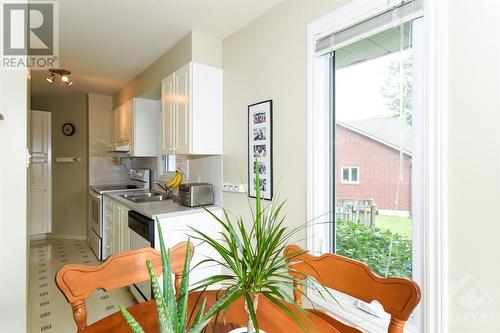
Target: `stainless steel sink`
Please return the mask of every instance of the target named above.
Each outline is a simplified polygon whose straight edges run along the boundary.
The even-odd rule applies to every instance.
[[[152,202],[169,200],[174,199],[170,196],[167,196],[167,195],[163,193],[153,192],[147,192],[149,193],[144,193],[134,194],[132,193],[120,194],[120,196],[130,201],[137,203]]]

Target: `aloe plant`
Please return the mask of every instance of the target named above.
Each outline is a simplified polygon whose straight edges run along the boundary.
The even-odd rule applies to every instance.
[[[157,219],[157,227],[159,231],[162,263],[163,283],[163,293],[159,286],[154,269],[151,262],[147,260],[146,265],[149,273],[153,291],[154,298],[156,302],[157,313],[160,331],[162,333],[186,333],[188,321],[187,317],[188,295],[190,260],[190,240],[188,243],[178,300],[176,300],[175,290],[172,277],[170,251],[166,249],[163,239],[161,227]],[[196,315],[189,333],[198,333],[202,331],[214,315],[234,301],[237,288],[227,289],[227,291],[205,314],[206,300],[204,299]],[[135,333],[145,333],[140,325],[124,307],[120,306],[120,310],[131,330]]]
[[[244,222],[242,218],[232,216],[224,209],[224,215],[221,219],[208,209],[205,210],[224,228],[219,239],[214,238],[195,228],[190,228],[194,233],[193,238],[206,242],[221,255],[222,261],[211,258],[204,259],[199,265],[209,263],[223,266],[229,273],[209,277],[199,282],[195,289],[203,289],[214,284],[220,284],[235,290],[235,298],[244,297],[246,310],[249,316],[248,325],[248,332],[260,331],[256,315],[259,295],[265,297],[283,310],[299,324],[303,330],[307,331],[305,326],[293,312],[281,302],[284,301],[293,304],[293,300],[286,290],[292,288],[293,280],[288,273],[289,264],[287,260],[302,253],[296,253],[289,257],[284,256],[283,251],[292,236],[301,228],[289,229],[284,224],[285,216],[283,212],[284,202],[279,202],[279,198],[272,200],[265,208],[262,202],[260,186],[260,179],[257,167],[259,163],[255,163],[256,194],[255,211],[252,211],[253,219],[251,225]],[[300,307],[296,308],[303,311]]]

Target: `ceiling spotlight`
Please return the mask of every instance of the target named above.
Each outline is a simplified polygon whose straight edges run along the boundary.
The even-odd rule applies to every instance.
[[[50,68],[49,70],[51,74],[52,75],[48,78],[47,79],[48,82],[53,83],[56,75],[60,75],[61,79],[61,81],[67,85],[67,86],[71,86],[73,83],[73,82],[70,78],[70,76],[71,72],[65,69]]]

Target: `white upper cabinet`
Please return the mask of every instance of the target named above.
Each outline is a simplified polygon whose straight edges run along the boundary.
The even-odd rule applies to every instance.
[[[162,123],[161,130],[161,148],[162,154],[168,154],[175,151],[174,129],[175,123],[175,118],[174,120],[176,106],[175,101],[176,90],[175,89],[175,72],[168,77],[162,81],[161,87],[162,93]]]
[[[130,101],[115,109],[114,112],[114,139],[117,150],[124,150],[129,151],[130,156],[140,157],[157,156],[158,152],[158,128],[159,112],[160,106],[158,101],[141,98],[135,98]]]
[[[209,155],[222,154],[222,69],[191,62],[169,76],[162,81],[162,131],[161,135],[162,149],[162,154],[176,154]]]

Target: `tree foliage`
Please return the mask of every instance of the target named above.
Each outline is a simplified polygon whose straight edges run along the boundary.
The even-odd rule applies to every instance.
[[[400,84],[401,79],[400,74],[400,60],[392,60],[388,67],[384,72],[384,84],[381,88],[382,95],[386,101],[386,105],[392,112],[393,117],[400,117],[400,99],[401,95]],[[403,89],[402,95],[403,99],[403,117],[408,124],[412,125],[412,94],[413,86],[412,77],[413,75],[412,60],[410,56],[402,61],[402,71],[403,75],[402,79]]]

